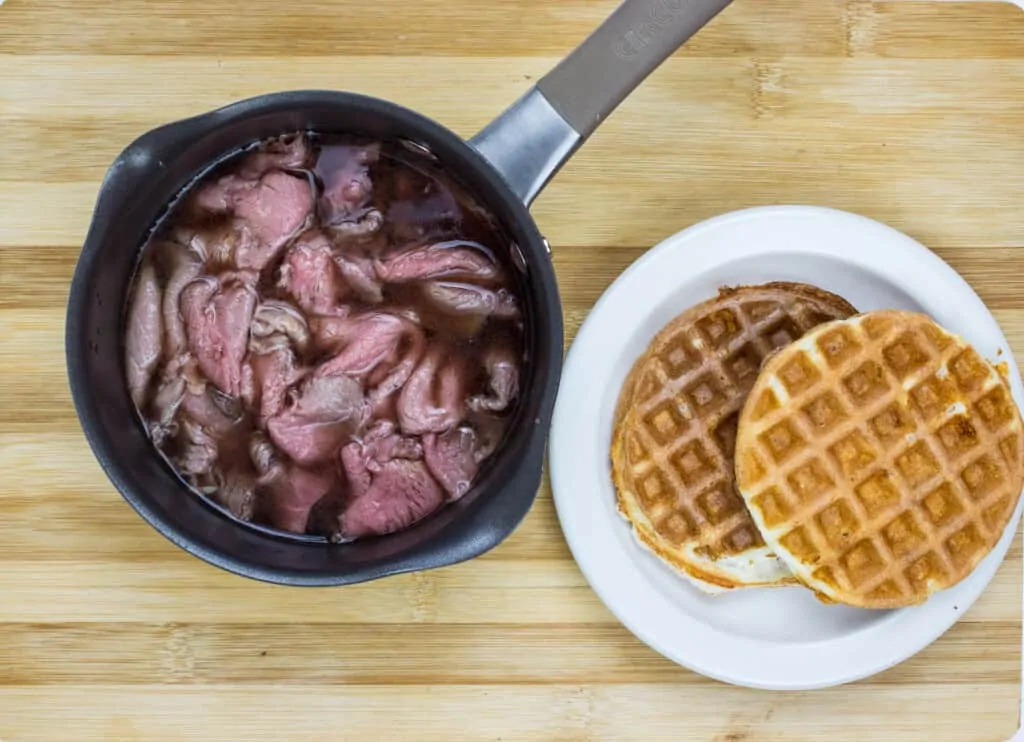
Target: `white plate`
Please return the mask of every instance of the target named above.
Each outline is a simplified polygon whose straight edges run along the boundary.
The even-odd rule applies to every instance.
[[[736,212],[704,222],[673,236],[643,255],[605,292],[584,323],[567,356],[550,437],[550,470],[556,510],[572,553],[593,589],[624,625],[657,652],[701,674],[734,684],[767,689],[812,689],[854,681],[889,668],[925,648],[961,617],[983,591],[1007,552],[1024,503],[1023,497],[1003,539],[969,578],[918,607],[882,612],[821,604],[805,588],[747,589],[716,597],[705,596],[637,544],[628,525],[616,512],[609,457],[614,405],[628,371],[659,329],[684,309],[715,295],[720,286],[779,280],[806,282],[842,295],[861,311],[887,307],[923,311],[976,346],[985,357],[1008,363],[1013,395],[1020,405],[1024,394],[1019,374],[1000,327],[968,284],[951,268],[918,242],[884,225],[853,214],[816,207],[766,207]]]

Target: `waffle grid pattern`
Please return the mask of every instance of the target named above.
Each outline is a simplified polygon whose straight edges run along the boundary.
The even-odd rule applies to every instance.
[[[640,363],[630,411],[622,422],[630,482],[642,509],[660,538],[677,548],[686,543],[696,545],[695,553],[712,560],[765,546],[763,540],[735,487],[733,457],[738,416],[766,356],[795,340],[816,325],[852,314],[852,307],[836,307],[809,299],[778,300],[779,289],[764,292],[750,291],[742,301],[712,301],[689,319],[674,323],[659,334]]]
[[[890,607],[923,602],[931,592],[953,585],[969,573],[999,539],[1021,493],[1024,438],[1019,414],[999,374],[973,350],[921,315],[880,311],[814,331],[793,347],[778,355],[765,371],[743,423],[738,484],[761,527],[800,579],[831,598],[866,607]]]

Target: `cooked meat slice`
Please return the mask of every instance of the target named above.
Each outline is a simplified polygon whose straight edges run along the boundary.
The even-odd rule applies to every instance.
[[[240,177],[253,179],[258,178],[270,170],[304,170],[310,166],[313,153],[312,143],[306,135],[299,134],[274,139],[264,143],[257,149],[244,156],[238,170]]]
[[[193,209],[208,213],[235,215],[231,224],[209,234],[199,232],[206,254],[223,259],[225,252],[233,252],[235,265],[239,268],[260,271],[273,261],[282,249],[311,223],[314,206],[314,193],[309,179],[295,177],[279,170],[270,170],[257,179],[226,175],[197,191],[192,200]],[[224,239],[230,240],[230,245],[221,244]]]
[[[519,378],[519,365],[516,357],[509,348],[502,346],[493,346],[487,350],[483,360],[484,366],[488,374],[490,395],[473,396],[469,401],[469,407],[476,411],[500,412],[507,409],[512,399],[518,394]]]
[[[376,535],[384,535],[401,530],[419,521],[439,508],[444,503],[444,492],[430,474],[423,462],[404,459],[393,459],[381,467],[365,490],[353,499],[339,517],[339,537],[344,540]],[[350,489],[356,489],[350,480]]]
[[[334,376],[326,377],[314,375],[306,380],[289,406],[267,421],[267,428],[276,446],[302,466],[333,459],[344,441],[364,426],[368,410],[361,386],[358,381],[347,376]]]
[[[379,211],[369,207],[359,216],[352,219],[326,224],[325,227],[340,241],[352,241],[360,243],[367,242],[378,232],[383,224],[383,217]]]
[[[310,225],[314,206],[314,195],[308,180],[300,179],[279,171],[271,171],[260,179],[257,187],[243,191],[235,200],[234,213],[238,218],[246,221],[257,239],[252,243],[239,245],[236,249],[236,263],[238,267],[260,270],[267,266],[290,241]]]
[[[201,257],[208,273],[215,273],[240,267],[252,268],[249,266],[238,266],[236,258],[237,254],[249,254],[260,247],[257,238],[246,221],[234,218],[229,218],[214,223],[197,226],[182,227],[176,230],[175,239],[183,245],[187,246]]]
[[[341,447],[339,454],[341,468],[348,482],[348,493],[351,498],[357,498],[369,491],[372,481],[372,474],[368,467],[368,457],[364,446],[356,440]]]
[[[475,478],[482,460],[481,442],[475,430],[467,426],[460,426],[439,435],[431,433],[423,437],[424,458],[431,473],[446,491],[450,499],[455,500],[465,495]]]
[[[223,285],[216,278],[203,277],[187,286],[181,296],[182,312],[185,316],[189,348],[195,357],[203,373],[226,394],[237,397],[241,390],[242,365],[248,346],[249,330],[258,296],[252,287],[235,282]]]
[[[219,437],[233,428],[242,418],[244,413],[239,400],[228,396],[211,385],[206,385],[204,389],[187,389],[181,404],[181,409],[191,422],[200,426],[206,431]]]
[[[180,428],[180,441],[181,447],[178,459],[180,469],[184,474],[192,476],[200,476],[212,473],[218,457],[217,441],[199,424],[186,418],[181,421]]]
[[[378,145],[364,146],[334,146],[324,149],[317,164],[317,170],[321,175],[324,185],[324,190],[318,206],[319,215],[326,227],[335,227],[356,224],[367,215],[372,194],[372,183],[369,172],[369,166],[378,162],[380,150]]]
[[[175,423],[176,416],[184,397],[187,386],[184,378],[170,374],[165,374],[162,378],[153,399],[151,407],[152,413],[148,422],[149,433],[158,447],[162,446],[166,440],[174,435],[177,429]]]
[[[401,317],[379,311],[353,317],[316,317],[311,320],[311,329],[320,347],[337,352],[335,356],[318,369],[318,373],[323,375],[344,374],[361,377],[367,375],[392,354],[398,346],[404,334],[409,331],[408,324]]]
[[[452,240],[415,248],[375,261],[375,271],[384,283],[400,283],[423,280],[442,279],[477,281],[493,281],[501,278],[501,270],[483,246],[462,240]]]
[[[154,265],[147,260],[139,270],[130,303],[127,321],[126,348],[126,370],[129,391],[133,401],[139,409],[143,409],[148,398],[150,383],[162,353],[163,345],[163,332],[162,295]]]
[[[184,319],[181,309],[181,294],[186,287],[200,276],[203,270],[202,258],[194,251],[183,245],[165,240],[156,247],[156,254],[167,277],[162,302],[163,323],[166,335],[166,358],[174,358],[180,356],[187,351],[187,337]]]
[[[331,469],[312,470],[293,464],[284,464],[268,440],[261,433],[253,434],[250,444],[250,454],[259,476],[257,481],[261,491],[262,505],[267,512],[272,526],[282,530],[300,534],[306,531],[311,510],[321,499],[337,489],[339,481]]]
[[[258,418],[261,425],[265,425],[270,418],[279,414],[284,409],[290,390],[305,377],[306,371],[298,366],[294,353],[289,346],[280,346],[263,353],[252,352],[243,371],[243,397],[248,405],[258,409]]]
[[[467,382],[464,365],[459,359],[450,357],[449,349],[443,346],[436,346],[429,350],[402,389],[398,399],[397,413],[402,431],[409,435],[418,435],[433,432],[439,433],[454,427],[463,416],[467,390]]]
[[[300,352],[305,352],[310,338],[310,332],[305,316],[291,304],[281,301],[267,300],[262,302],[255,311],[251,328],[249,346],[252,351],[258,353],[266,353],[282,347],[291,347]]]
[[[517,318],[519,311],[514,296],[504,288],[494,291],[470,284],[445,282],[432,282],[424,285],[424,295],[438,310],[458,316],[468,315],[491,316],[506,319]]]
[[[313,233],[302,238],[288,250],[281,268],[279,286],[287,291],[301,308],[311,314],[331,314],[336,308],[345,288],[338,268],[333,257],[331,243],[320,233]]]
[[[190,197],[186,209],[193,214],[228,214],[233,211],[236,201],[244,192],[256,189],[259,179],[243,177],[235,173],[229,173],[199,187]]]
[[[331,470],[311,471],[298,466],[289,466],[283,480],[278,480],[271,488],[272,496],[268,507],[271,523],[279,529],[296,533],[305,533],[311,510],[320,500],[338,487],[338,479]]]
[[[254,513],[256,482],[251,474],[233,470],[225,474],[214,474],[218,484],[215,490],[210,493],[210,498],[226,509],[235,517],[244,521],[250,521]]]
[[[299,367],[294,350],[302,352],[308,347],[310,333],[305,317],[293,306],[285,302],[270,300],[264,302],[256,309],[250,332],[249,348],[250,353],[243,370],[242,395],[248,405],[259,409],[258,417],[262,426],[268,419],[278,414],[284,407],[289,390],[306,375],[306,370]]]
[[[419,327],[407,318],[387,313],[372,313],[353,317],[316,317],[311,320],[311,330],[321,348],[335,351],[335,356],[318,368],[317,374],[323,376],[343,374],[364,380],[369,391],[368,398],[375,416],[380,416],[392,395],[399,391],[411,376],[422,356],[425,340]]]
[[[335,262],[347,285],[358,298],[367,303],[376,304],[383,300],[383,290],[375,271],[373,260],[368,257],[355,255],[345,255],[336,251],[334,255]]]

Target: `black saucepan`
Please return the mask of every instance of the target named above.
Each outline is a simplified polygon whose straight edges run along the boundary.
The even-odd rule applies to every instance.
[[[392,103],[351,93],[323,91],[286,92],[258,97],[150,131],[128,146],[114,162],[101,186],[96,208],[72,282],[66,324],[67,367],[75,406],[90,446],[113,484],[144,519],[181,548],[213,564],[251,578],[292,585],[340,585],[461,562],[493,548],[514,530],[531,506],[539,486],[547,433],[561,370],[563,345],[562,312],[548,245],[528,212],[528,205],[560,167],[628,93],[679,46],[726,7],[731,0],[627,0],[587,40],[469,143],[434,121]],[[523,370],[522,397],[506,440],[464,498],[405,531],[374,539],[339,545],[289,538],[239,523],[190,492],[152,445],[136,416],[125,384],[122,347],[124,298],[141,248],[150,230],[188,184],[228,155],[255,140],[297,130],[352,133],[403,143],[434,158],[488,207],[520,249],[526,265],[521,288],[526,309],[527,363]]]

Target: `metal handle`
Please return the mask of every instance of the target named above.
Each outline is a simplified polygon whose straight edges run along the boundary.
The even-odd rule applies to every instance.
[[[625,0],[602,25],[523,96],[469,141],[504,177],[516,194],[529,205],[565,162],[617,106],[670,55],[733,1],[729,0]]]

